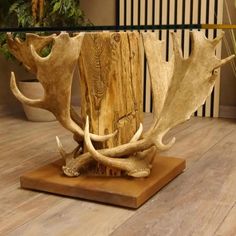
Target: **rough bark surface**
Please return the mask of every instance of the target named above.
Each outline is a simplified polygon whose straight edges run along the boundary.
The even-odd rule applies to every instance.
[[[98,148],[109,148],[129,142],[132,137],[139,127],[142,117],[142,63],[140,50],[142,45],[140,34],[131,32],[129,33],[114,33],[105,32],[101,33],[93,33],[85,35],[79,60],[80,82],[81,84],[80,89],[82,109],[81,113],[84,120],[88,114],[90,121],[91,132],[101,135],[111,133],[118,129],[118,134],[107,142],[95,144]]]

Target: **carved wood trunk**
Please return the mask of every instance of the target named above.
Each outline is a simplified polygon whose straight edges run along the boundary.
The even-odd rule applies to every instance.
[[[118,129],[118,134],[113,138],[102,144],[99,143],[93,144],[98,148],[112,147],[129,142],[132,137],[137,130],[143,118],[142,109],[142,75],[141,38],[139,33],[130,32],[128,33],[119,33],[104,32],[100,33],[94,33],[86,34],[84,38],[79,60],[80,82],[81,84],[80,89],[82,112],[82,118],[85,119],[87,114],[89,116],[91,128],[90,132],[101,135],[111,133]]]

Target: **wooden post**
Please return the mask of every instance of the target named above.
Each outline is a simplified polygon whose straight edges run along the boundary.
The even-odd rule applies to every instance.
[[[104,143],[95,143],[96,148],[109,148],[129,142],[132,137],[138,128],[143,119],[142,104],[142,67],[141,53],[142,47],[140,34],[136,32],[122,33],[100,32],[102,33],[91,33],[84,36],[83,43],[79,60],[80,82],[80,89],[82,109],[81,114],[84,120],[87,114],[90,119],[91,128],[90,132],[101,135],[111,133],[118,129],[118,134],[113,138]]]

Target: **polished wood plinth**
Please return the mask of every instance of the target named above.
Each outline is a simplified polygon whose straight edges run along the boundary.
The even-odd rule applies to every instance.
[[[23,188],[42,191],[89,200],[132,208],[138,208],[158,191],[172,180],[185,169],[185,161],[184,159],[169,157],[156,157],[153,166],[150,177],[144,178],[139,178],[141,179],[126,177],[101,177],[81,176],[73,178],[67,177],[64,175],[61,169],[62,161],[57,161],[33,171],[25,174],[20,179],[22,189]]]

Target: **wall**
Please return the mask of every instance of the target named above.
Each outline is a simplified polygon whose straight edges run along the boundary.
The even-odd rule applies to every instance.
[[[80,0],[80,4],[82,9],[83,9],[86,14],[86,17],[91,20],[92,23],[94,23],[94,25],[114,25],[115,23],[115,12],[116,8],[115,3],[117,1],[113,0]]]

